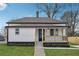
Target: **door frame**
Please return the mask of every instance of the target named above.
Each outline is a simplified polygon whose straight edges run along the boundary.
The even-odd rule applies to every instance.
[[[41,41],[39,42],[43,42],[45,39],[44,34],[45,36],[44,32],[45,34],[45,29],[41,29],[41,33],[42,32],[41,34],[42,38],[41,36]],[[40,29],[38,29],[38,42],[39,40],[39,31]]]
[[[42,41],[42,29],[38,29],[38,41]]]

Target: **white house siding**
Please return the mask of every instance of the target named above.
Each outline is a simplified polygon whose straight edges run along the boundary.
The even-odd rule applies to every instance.
[[[19,28],[19,35],[16,35],[15,32],[15,28],[9,28],[8,34],[9,33],[8,37],[9,35],[8,42],[34,42],[35,40],[35,28]]]
[[[62,28],[59,28],[58,33],[59,36],[62,36]],[[63,31],[63,33],[64,33],[64,32]]]
[[[63,36],[66,36],[66,28],[64,28],[63,31]]]

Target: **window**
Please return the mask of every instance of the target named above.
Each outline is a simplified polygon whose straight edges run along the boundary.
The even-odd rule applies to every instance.
[[[17,34],[18,36],[19,32],[19,28],[16,28],[15,30],[15,34]]]
[[[54,36],[54,29],[50,29],[50,36]]]
[[[55,34],[57,37],[58,35],[58,29],[56,29]]]

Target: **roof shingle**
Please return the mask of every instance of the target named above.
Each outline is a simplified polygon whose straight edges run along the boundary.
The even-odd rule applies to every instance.
[[[42,17],[37,18],[35,17],[23,17],[25,18],[15,19],[17,20],[12,20],[6,23],[9,23],[7,24],[16,23],[67,23],[65,21],[61,20],[53,20],[52,18]]]

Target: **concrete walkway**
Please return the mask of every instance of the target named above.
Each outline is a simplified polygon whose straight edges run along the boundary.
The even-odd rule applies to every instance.
[[[44,50],[42,42],[36,42],[35,47],[34,57],[35,56],[45,56]]]
[[[77,48],[79,48],[79,45],[70,45]]]

